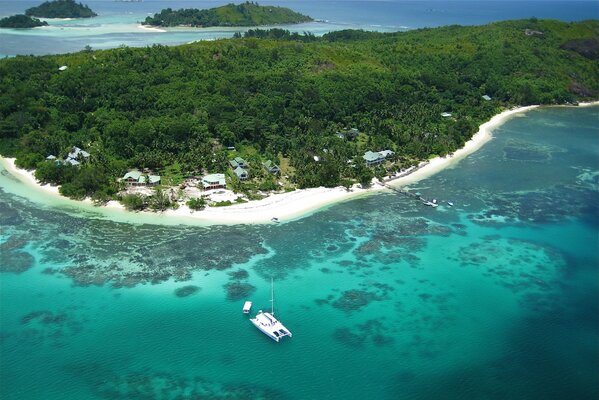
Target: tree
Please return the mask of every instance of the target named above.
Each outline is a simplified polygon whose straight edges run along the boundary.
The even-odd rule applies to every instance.
[[[186,203],[189,208],[193,210],[201,210],[205,208],[206,204],[206,200],[202,197],[198,198],[193,198],[191,199]]]
[[[150,197],[149,201],[149,205],[151,209],[156,210],[163,211],[167,209],[171,204],[168,194],[162,189],[157,187],[154,191],[154,194]]]

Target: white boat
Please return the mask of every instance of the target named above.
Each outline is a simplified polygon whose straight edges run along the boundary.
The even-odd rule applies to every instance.
[[[245,314],[249,314],[252,306],[252,302],[250,301],[246,301],[244,304],[243,309],[243,313]]]
[[[447,203],[449,206],[453,206],[455,204],[451,201],[447,201]]]
[[[251,318],[250,321],[261,331],[275,341],[279,342],[281,338],[287,336],[291,337],[292,335],[290,331],[279,321],[274,317],[274,286],[271,278],[271,311],[270,313],[260,310],[257,314],[255,318]]]

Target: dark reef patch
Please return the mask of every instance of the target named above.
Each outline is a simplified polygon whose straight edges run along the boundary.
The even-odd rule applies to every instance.
[[[197,286],[192,285],[188,285],[175,289],[175,294],[176,296],[181,298],[190,296],[196,294],[201,288]]]
[[[227,300],[232,301],[236,301],[244,299],[248,297],[252,293],[257,289],[253,285],[246,283],[235,282],[231,282],[224,285],[224,287],[226,290]]]
[[[332,306],[347,313],[358,310],[365,307],[373,301],[380,301],[388,299],[388,293],[394,289],[391,286],[381,283],[362,284],[370,290],[360,289],[353,289],[342,292],[339,298],[331,303]]]
[[[115,400],[143,399],[148,400],[180,400],[187,399],[234,400],[251,399],[264,400],[279,399],[284,400],[289,397],[283,392],[260,384],[240,382],[230,383],[220,383],[198,376],[184,376],[169,372],[153,371],[148,369],[128,372],[124,374],[120,374],[96,364],[86,365],[73,364],[64,368],[78,378],[83,379],[95,395],[101,398]]]
[[[233,280],[243,280],[248,278],[249,277],[249,273],[245,270],[243,269],[239,269],[239,270],[227,273]]]
[[[348,347],[356,348],[361,347],[368,343],[370,343],[378,347],[391,346],[396,340],[391,336],[387,334],[388,328],[384,326],[381,319],[373,319],[365,322],[365,323],[356,325],[352,328],[342,328],[336,329],[333,333],[333,337],[335,340]]]

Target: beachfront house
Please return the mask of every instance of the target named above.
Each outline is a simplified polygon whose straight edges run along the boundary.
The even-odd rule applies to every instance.
[[[233,171],[238,178],[239,180],[244,181],[248,179],[249,177],[249,175],[247,171],[239,166],[238,167],[233,170],[235,171]]]
[[[276,174],[280,173],[280,168],[270,160],[267,160],[262,164],[265,169],[270,173],[272,174]]]
[[[128,186],[155,186],[160,184],[161,177],[157,175],[150,175],[144,174],[137,170],[133,170],[126,173],[122,179],[122,181]]]
[[[225,174],[221,173],[214,174],[210,174],[203,177],[201,181],[202,187],[205,189],[203,190],[220,189],[220,188],[225,189],[226,187]]]
[[[364,153],[363,158],[365,161],[367,166],[373,166],[378,165],[384,162],[387,157],[391,156],[395,153],[394,152],[390,150],[382,150],[384,151],[376,152],[368,151]]]
[[[241,157],[237,157],[229,162],[232,168],[235,169],[239,167],[243,169],[245,169],[249,166],[247,162],[242,158]]]

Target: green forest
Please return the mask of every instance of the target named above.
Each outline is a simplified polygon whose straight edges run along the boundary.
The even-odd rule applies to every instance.
[[[148,169],[167,178],[228,171],[228,160],[236,155],[254,161],[272,160],[280,166],[293,187],[335,186],[364,181],[460,148],[483,123],[502,110],[516,105],[573,103],[577,101],[597,99],[599,91],[598,20],[575,23],[531,19],[495,23],[483,26],[451,26],[385,34],[359,31],[334,32],[320,37],[292,34],[283,30],[255,31],[247,37],[201,42],[173,47],[121,48],[42,57],[24,56],[0,60],[0,155],[17,157],[17,166],[37,169],[37,178],[61,185],[61,193],[77,199],[88,195],[100,200],[112,198],[119,189],[117,181],[129,168]],[[89,161],[79,166],[61,165],[44,159],[51,154],[63,158],[74,145],[90,153]],[[364,151],[394,150],[395,155],[384,167],[368,168],[362,160]],[[355,127],[361,132],[357,137],[339,137],[336,132]]]
[[[80,3],[77,3],[73,0],[54,0],[52,1],[47,1],[38,6],[27,9],[24,13],[28,16],[47,18],[88,18],[97,16],[98,15],[87,6]]]
[[[0,28],[30,28],[42,26],[47,26],[48,24],[47,22],[21,14],[16,15],[0,19]]]
[[[230,4],[224,6],[208,9],[187,9],[173,10],[169,8],[165,9],[151,17],[147,17],[143,24],[148,25],[169,27],[176,26],[207,27],[214,26],[253,26],[283,24],[292,24],[312,21],[312,18],[293,11],[288,8],[272,6],[261,6],[256,3],[251,2],[247,2],[238,5]]]

